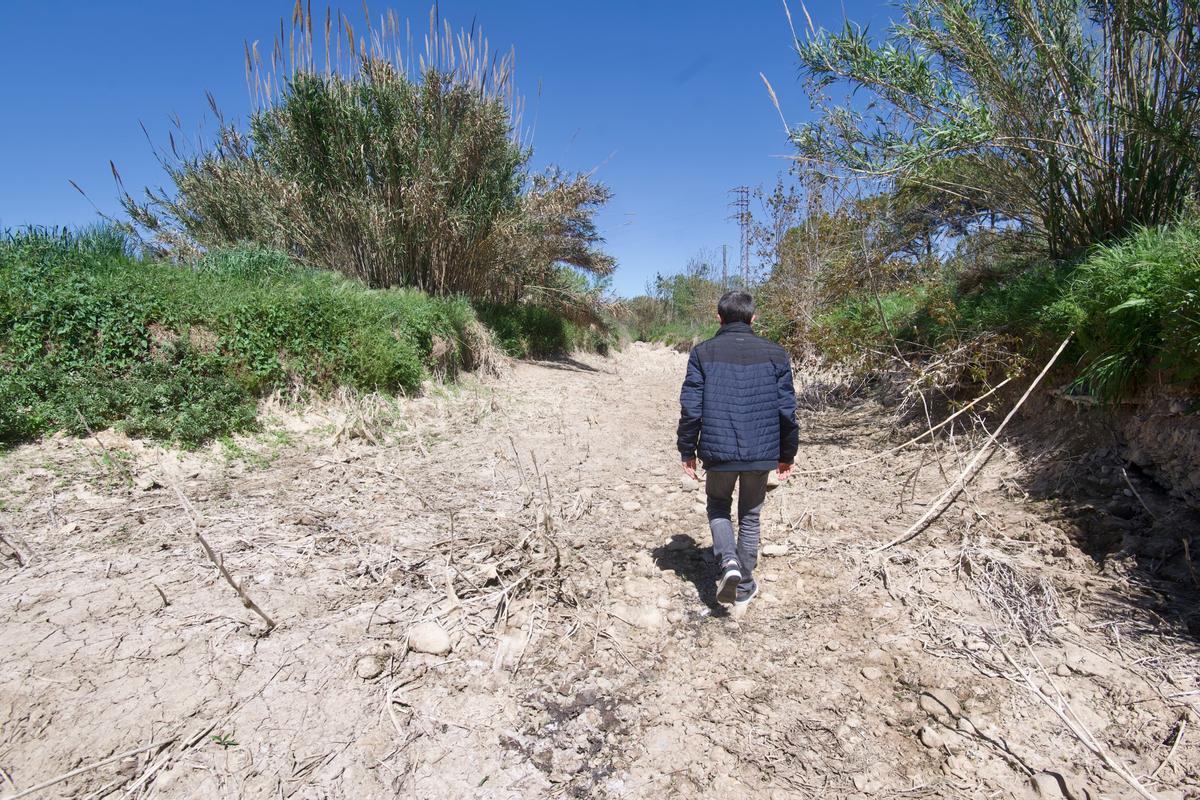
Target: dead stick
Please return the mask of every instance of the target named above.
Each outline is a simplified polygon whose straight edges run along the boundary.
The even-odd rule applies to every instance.
[[[1148,777],[1148,780],[1154,780],[1159,772],[1162,770],[1174,755],[1181,742],[1186,729],[1187,719],[1185,714],[1179,721],[1173,743],[1167,755],[1163,760]]]
[[[1006,378],[984,394],[973,400],[965,406],[938,424],[904,443],[879,453],[858,460],[835,466],[792,472],[793,476],[827,473],[844,469],[884,457],[907,447],[934,433],[980,402],[993,394],[1009,382],[1012,378]]]
[[[28,560],[17,546],[15,545],[0,532],[0,543],[2,543],[12,550],[19,566],[23,567],[27,565]]]
[[[190,521],[194,534],[202,546],[208,558],[218,569],[221,575],[236,591],[241,599],[244,606],[253,611],[265,621],[268,632],[276,626],[275,622],[250,597],[241,584],[237,582],[226,568],[222,557],[218,557],[210,545],[201,534],[196,519],[195,511],[178,486],[173,486],[174,490],[179,498],[184,508],[188,512]]]
[[[1063,342],[1039,374],[1031,383],[1023,395],[1009,412],[999,426],[991,433],[970,463],[919,519],[902,534],[886,544],[871,551],[877,553],[913,539],[922,532],[950,506],[982,467],[992,452],[996,439],[1052,367],[1073,336],[1073,331]]]
[[[1157,515],[1151,510],[1130,480],[1126,470],[1123,466],[1121,469],[1122,476],[1126,484],[1135,497],[1153,520],[1157,520]]]
[[[174,741],[176,737],[173,737],[148,745],[130,750],[73,770],[19,792],[8,797],[7,800],[16,800],[26,797],[81,774],[97,769],[115,761],[164,746]]]

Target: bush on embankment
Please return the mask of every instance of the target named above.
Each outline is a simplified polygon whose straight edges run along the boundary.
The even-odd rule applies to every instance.
[[[816,335],[826,352],[845,357],[865,349],[888,350],[893,336],[899,345],[946,350],[977,337],[1002,335],[1020,352],[1035,357],[1073,331],[1074,340],[1062,363],[1073,364],[1075,388],[1106,400],[1127,394],[1152,376],[1169,383],[1191,384],[1200,376],[1200,220],[1188,219],[1173,226],[1141,230],[1115,243],[1097,246],[1074,264],[1044,262],[1001,264],[991,282],[965,289],[954,269],[948,269],[942,279],[904,287],[878,297],[852,296],[818,319]]]
[[[117,425],[130,432],[190,445],[254,425],[256,397],[277,390],[324,392],[339,386],[401,394],[416,391],[427,377],[449,377],[476,364],[493,342],[466,299],[436,298],[412,289],[375,290],[332,272],[305,268],[276,250],[245,248],[213,251],[188,268],[134,256],[124,236],[104,228],[82,233],[31,231],[8,234],[0,242],[0,442],[13,442],[54,430],[81,431]],[[558,338],[539,332],[535,338],[546,352],[578,344],[565,333]],[[522,312],[510,312],[521,335]],[[512,345],[513,356],[528,352]]]

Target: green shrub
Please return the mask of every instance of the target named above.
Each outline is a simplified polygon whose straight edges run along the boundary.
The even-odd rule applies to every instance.
[[[1075,329],[1078,350],[1084,366],[1076,382],[1083,388],[1109,398],[1126,391],[1151,368],[1179,382],[1190,382],[1200,376],[1200,220],[1191,220],[1173,227],[1142,230],[1118,243],[1096,248],[1073,272],[1061,297],[1044,308],[1043,319],[1059,333]]]
[[[298,5],[287,36],[282,21],[276,51],[308,56],[287,62],[246,58],[247,77],[254,89],[253,110],[245,126],[223,120],[210,145],[186,154],[173,145],[159,155],[174,191],[148,190],[143,198],[121,193],[131,224],[156,247],[184,258],[206,248],[229,247],[248,242],[285,251],[311,264],[355,278],[373,287],[408,285],[439,296],[459,294],[496,303],[524,297],[528,288],[549,285],[563,263],[595,276],[611,275],[616,262],[605,252],[593,218],[611,193],[587,174],[567,174],[552,166],[534,174],[529,166],[533,154],[519,128],[520,106],[513,75],[514,54],[492,54],[478,28],[457,32],[436,25],[427,33],[425,55],[413,54],[395,16],[381,28],[362,30],[361,47],[345,50],[325,37],[324,65],[318,67],[321,39],[313,36],[314,18]]]
[[[1077,363],[1076,387],[1108,400],[1132,390],[1151,371],[1175,382],[1186,383],[1200,378],[1200,220],[1190,219],[1171,227],[1144,229],[1117,243],[1096,247],[1075,265],[1044,262],[1002,264],[997,279],[971,291],[960,291],[952,271],[936,282],[908,286],[879,297],[889,327],[901,346],[945,348],[979,335],[1003,334],[1030,355],[1054,345],[1073,330],[1075,338],[1069,356]],[[852,296],[818,319],[816,340],[828,355],[845,359],[864,350],[891,344],[873,297]]]
[[[450,377],[477,359],[477,316],[464,298],[435,298],[411,289],[373,290],[335,273],[305,268],[275,250],[240,248],[211,252],[189,268],[135,257],[122,236],[107,228],[79,233],[29,230],[0,239],[0,441],[12,442],[55,429],[74,431],[118,425],[133,433],[191,445],[253,425],[256,396],[279,389],[323,392],[338,386],[398,393],[414,392],[428,376]],[[509,338],[522,344],[517,355],[573,349],[588,344],[589,332],[535,307],[493,307],[493,318],[506,324]]]
[[[612,333],[599,325],[572,322],[542,306],[530,304],[501,304],[477,303],[474,308],[479,318],[492,332],[501,349],[510,357],[548,357],[566,354],[579,350],[605,353],[613,345]]]

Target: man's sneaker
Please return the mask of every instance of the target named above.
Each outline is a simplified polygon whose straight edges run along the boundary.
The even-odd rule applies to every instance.
[[[736,598],[734,602],[734,607],[741,608],[749,604],[757,595],[759,590],[759,586],[756,581],[752,581],[750,588],[744,591],[739,588],[736,593]]]
[[[724,603],[733,603],[736,599],[738,585],[743,577],[737,561],[729,560],[722,568],[721,576],[717,583],[717,601]]]

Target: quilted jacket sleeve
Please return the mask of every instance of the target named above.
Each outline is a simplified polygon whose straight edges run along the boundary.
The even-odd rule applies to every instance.
[[[683,460],[694,458],[700,433],[703,407],[704,375],[697,351],[693,349],[689,357],[686,374],[680,396],[681,415],[677,430],[677,447]]]
[[[796,403],[792,370],[789,361],[785,361],[782,365],[778,377],[778,392],[780,423],[780,449],[779,462],[784,463],[793,463],[798,447],[798,425],[796,419]]]

